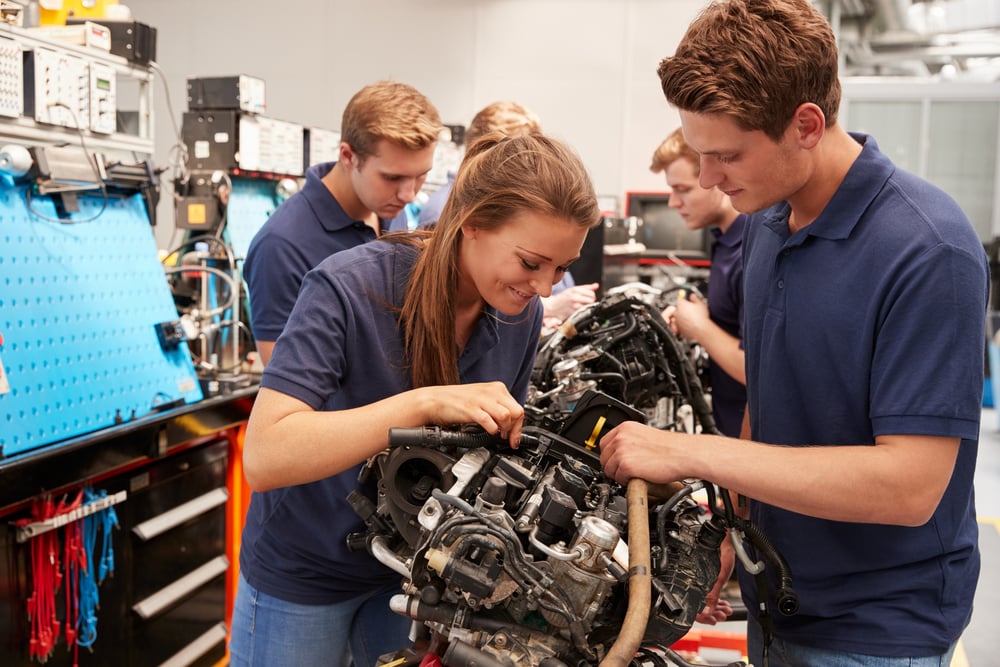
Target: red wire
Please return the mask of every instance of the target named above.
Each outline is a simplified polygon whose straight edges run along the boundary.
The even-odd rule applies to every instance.
[[[51,530],[30,539],[30,553],[32,592],[26,601],[26,606],[31,629],[29,641],[29,657],[44,662],[50,657],[60,634],[61,624],[57,616],[56,603],[56,594],[63,580],[59,555],[58,532]],[[65,580],[66,614],[66,632],[67,646],[74,646],[74,667],[78,664],[78,646],[76,642],[76,618],[79,612],[79,587],[80,567],[86,568],[79,520],[66,525],[64,539],[66,574]],[[72,501],[61,500],[56,507],[49,495],[39,496],[32,500],[31,522],[44,521],[77,509],[81,505],[83,494],[82,488]]]

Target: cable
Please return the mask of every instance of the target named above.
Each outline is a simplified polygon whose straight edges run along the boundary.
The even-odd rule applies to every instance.
[[[42,663],[51,655],[60,630],[60,624],[56,615],[55,596],[61,580],[59,555],[57,547],[57,531],[48,531],[30,539],[30,552],[32,591],[25,604],[31,627],[28,651],[30,659],[37,659]],[[32,502],[31,521],[42,521],[55,517],[55,510],[50,495],[35,497]]]
[[[99,606],[99,594],[98,587],[114,569],[112,529],[118,525],[117,515],[113,507],[110,506],[83,518],[83,546],[85,558],[85,567],[79,578],[79,609],[76,621],[77,634],[76,641],[78,645],[89,649],[97,639],[97,610]],[[96,493],[87,487],[84,491],[84,499],[88,505],[108,496],[105,490]],[[101,549],[97,552],[97,534],[99,529],[102,533]],[[67,628],[70,621],[67,617]]]
[[[238,286],[234,278],[222,270],[206,266],[188,266],[163,267],[166,274],[199,272],[207,272],[222,278],[230,292],[229,297],[226,304],[201,315],[202,318],[210,318],[223,313],[234,305],[239,293]]]
[[[186,182],[189,176],[187,169],[188,156],[187,147],[183,140],[181,131],[177,123],[169,88],[166,79],[166,75],[156,61],[149,63],[150,69],[158,75],[164,90],[165,96],[165,101],[176,141],[175,145],[169,149],[168,155],[175,150],[177,151],[177,161],[171,165],[175,170],[175,174],[179,168],[180,178]]]
[[[163,258],[162,263],[167,263],[169,259],[185,248],[193,246],[199,242],[207,242],[210,244],[214,244],[222,248],[226,255],[227,262],[231,271],[235,274],[236,270],[236,263],[231,246],[221,239],[210,233],[191,237],[178,246],[176,246]]]
[[[49,107],[61,107],[67,110],[73,118],[74,124],[80,139],[80,143],[85,157],[95,177],[95,181],[102,193],[102,203],[99,211],[88,218],[80,219],[64,219],[47,216],[34,209],[32,205],[32,189],[37,188],[37,184],[28,187],[25,191],[26,206],[31,214],[46,221],[62,224],[81,224],[94,221],[102,215],[107,207],[109,196],[106,186],[96,164],[96,157],[91,155],[81,125],[74,109],[62,102],[57,102],[49,105]]]

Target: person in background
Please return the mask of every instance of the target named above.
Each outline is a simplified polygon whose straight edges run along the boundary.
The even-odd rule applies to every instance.
[[[303,189],[281,204],[252,239],[242,268],[249,295],[251,327],[262,362],[267,365],[275,342],[282,331],[291,312],[304,275],[329,255],[371,240],[387,230],[385,222],[395,217],[420,189],[433,164],[434,148],[443,128],[436,108],[423,94],[407,84],[383,80],[362,88],[350,99],[342,115],[339,160],[309,167]]]
[[[538,134],[507,138],[494,132],[470,146],[456,176],[455,187],[434,229],[396,234],[331,255],[306,275],[296,305],[265,369],[248,424],[243,456],[246,479],[253,490],[241,543],[239,584],[232,620],[231,665],[347,665],[349,650],[357,667],[373,665],[379,656],[407,647],[409,620],[390,611],[389,598],[400,591],[400,576],[365,552],[348,549],[347,537],[366,528],[347,500],[353,490],[376,500],[375,484],[358,481],[362,463],[386,448],[388,428],[473,423],[518,445],[524,416],[523,407],[538,345],[542,314],[538,298],[547,295],[578,256],[589,229],[601,221],[592,183],[580,159],[565,144]]]
[[[498,131],[508,136],[542,133],[541,122],[536,114],[519,103],[511,101],[497,101],[481,109],[473,118],[464,134],[463,145],[468,147],[487,133]],[[567,317],[578,309],[595,301],[598,283],[577,285],[571,273],[567,272],[562,280],[552,290],[552,295],[542,299],[545,315],[544,326],[548,329],[555,328]],[[436,223],[447,200],[454,181],[454,174],[449,174],[447,182],[431,193],[419,212],[418,223],[420,227],[427,227]]]
[[[713,414],[718,429],[725,435],[735,437],[739,436],[746,404],[744,353],[741,346],[741,327],[743,311],[741,246],[746,217],[734,208],[728,196],[716,188],[706,189],[699,185],[700,156],[685,143],[682,130],[678,128],[661,143],[654,153],[650,169],[654,173],[663,172],[670,190],[669,206],[676,209],[689,230],[709,229],[713,237],[710,253],[711,262],[707,290],[707,303],[696,294],[690,294],[665,310],[663,315],[674,333],[701,345],[709,357],[708,377],[711,390]]]
[[[869,135],[848,133],[837,120],[841,92],[836,38],[827,20],[809,0],[729,0],[710,4],[692,23],[675,51],[657,69],[667,101],[678,108],[685,139],[701,156],[700,184],[727,193],[736,209],[750,213],[743,242],[744,326],[748,407],[743,439],[658,431],[632,422],[621,425],[601,438],[601,460],[607,473],[622,483],[637,477],[660,483],[692,477],[709,480],[749,499],[749,517],[787,562],[799,603],[798,613],[784,616],[775,604],[774,568],[768,567],[761,596],[752,575],[740,570],[741,590],[748,609],[756,611],[748,624],[749,657],[753,664],[788,665],[949,665],[957,641],[970,619],[980,564],[973,486],[983,393],[985,319],[989,287],[987,259],[978,234],[954,200],[935,186],[895,166]]]

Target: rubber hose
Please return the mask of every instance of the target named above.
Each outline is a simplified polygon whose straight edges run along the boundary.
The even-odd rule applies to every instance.
[[[627,610],[618,635],[607,655],[600,663],[600,667],[627,667],[632,661],[644,637],[651,609],[651,565],[647,486],[647,481],[635,478],[630,480],[627,486],[629,566],[629,593]]]

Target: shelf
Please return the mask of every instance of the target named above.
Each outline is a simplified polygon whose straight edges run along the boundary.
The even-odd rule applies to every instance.
[[[80,118],[77,122],[86,126],[82,129],[37,121],[32,115],[23,114],[19,117],[0,117],[0,143],[21,143],[28,147],[43,145],[81,145],[81,136],[89,152],[109,153],[120,159],[122,153],[152,155],[154,150],[153,135],[153,96],[154,68],[133,63],[122,57],[98,49],[81,46],[35,34],[32,30],[0,23],[0,41],[12,40],[25,52],[47,50],[86,62],[87,66],[99,65],[114,73],[116,85],[109,97],[113,96],[116,121],[122,115],[135,115],[136,133],[101,133],[89,129],[90,118]],[[26,107],[30,108],[28,86],[24,85],[22,94],[25,98]],[[136,108],[122,108],[123,99]],[[23,78],[26,83],[33,74],[25,71]],[[93,92],[86,104],[94,104]],[[5,86],[17,85],[8,81]]]

